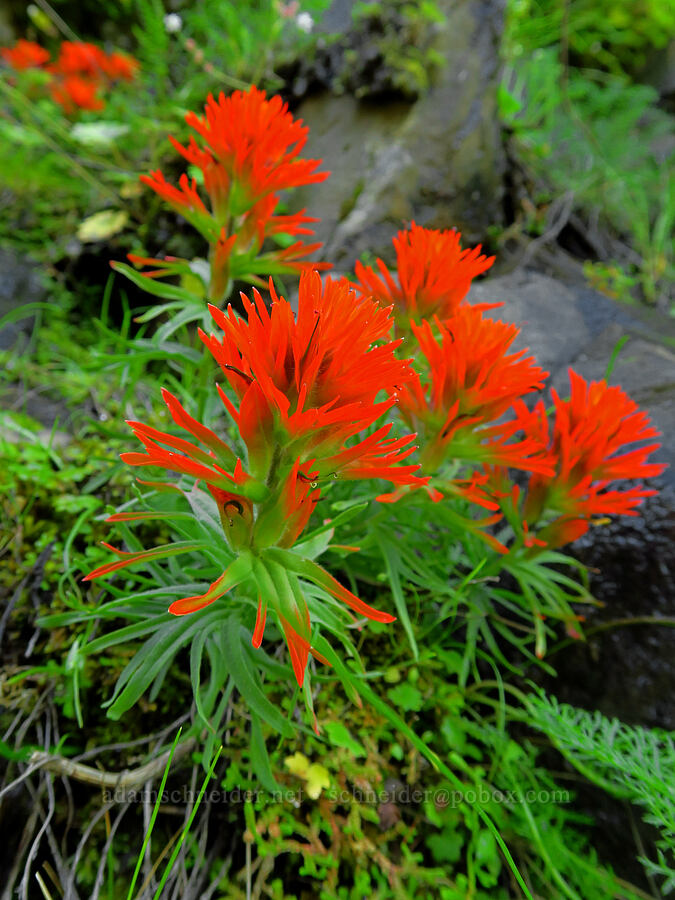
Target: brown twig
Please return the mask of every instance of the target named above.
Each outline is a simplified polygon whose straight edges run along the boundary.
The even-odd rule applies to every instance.
[[[126,789],[135,787],[156,777],[164,771],[171,755],[169,750],[147,763],[135,769],[125,769],[118,773],[102,771],[60,756],[56,756],[43,751],[34,751],[28,761],[32,770],[39,768],[57,775],[70,777],[82,782],[103,788],[115,788]],[[189,738],[177,746],[173,755],[174,763],[191,752],[196,746],[196,738]]]

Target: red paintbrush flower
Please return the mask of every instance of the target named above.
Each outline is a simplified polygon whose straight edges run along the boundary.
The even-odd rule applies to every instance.
[[[398,324],[405,328],[409,318],[418,323],[437,315],[442,321],[453,315],[468,292],[473,278],[487,270],[495,260],[480,254],[481,247],[462,250],[460,243],[461,234],[453,230],[441,231],[423,228],[412,222],[410,229],[400,231],[393,241],[396,251],[398,284],[382,259],[377,260],[380,276],[372,267],[363,265],[360,261],[356,263],[357,290],[363,295],[371,296],[386,305],[393,304]]]
[[[538,404],[525,426],[531,434],[548,442],[555,465],[553,474],[536,473],[530,479],[524,517],[532,524],[555,518],[538,535],[551,546],[559,546],[584,534],[592,517],[614,514],[633,515],[643,499],[657,492],[640,486],[619,490],[608,487],[612,482],[655,477],[663,472],[665,465],[647,462],[648,456],[661,445],[653,442],[633,449],[625,449],[636,443],[658,437],[659,433],[650,423],[648,415],[618,386],[609,387],[605,381],[589,382],[570,369],[571,394],[565,401],[554,391],[555,418],[552,433],[543,403]]]
[[[156,170],[147,175],[141,175],[140,180],[153,190],[173,209],[179,213],[209,240],[214,240],[220,231],[209,210],[201,198],[197,189],[197,183],[195,179],[189,179],[186,174],[182,174],[179,179],[179,188],[167,182],[161,170]]]
[[[19,39],[13,47],[0,48],[0,56],[9,66],[18,71],[22,71],[31,68],[38,68],[44,65],[49,61],[50,55],[48,51],[35,42]]]
[[[96,82],[87,80],[75,75],[54,80],[50,87],[52,99],[61,106],[66,113],[71,114],[78,109],[96,111],[103,109],[105,105],[104,101],[98,96],[99,86]]]
[[[143,444],[145,453],[122,453],[122,460],[133,466],[154,466],[195,477],[205,482],[218,507],[224,532],[237,557],[203,594],[175,600],[168,610],[176,615],[193,613],[213,603],[235,587],[248,582],[259,595],[258,613],[252,641],[257,648],[262,640],[268,604],[272,605],[285,635],[298,684],[302,685],[309,653],[326,662],[311,646],[309,613],[298,578],[314,583],[361,615],[383,622],[392,622],[394,617],[365,604],[312,561],[283,550],[293,546],[304,530],[320,495],[320,489],[310,464],[301,464],[298,458],[283,477],[275,478],[272,468],[266,482],[257,481],[244,471],[241,460],[236,459],[232,475],[227,470],[235,459],[231,449],[212,431],[189,415],[177,399],[165,389],[163,396],[174,422],[196,439],[195,443],[137,422],[129,423]],[[84,580],[101,578],[132,565],[149,562],[188,552],[206,550],[206,545],[197,541],[185,541],[138,552],[125,552],[105,544],[118,558],[91,571]],[[123,513],[110,517],[110,521],[130,521],[152,517],[157,514]]]
[[[186,121],[200,136],[204,146],[200,147],[193,137],[186,148],[173,139],[174,146],[188,161],[204,171],[205,185],[213,199],[214,207],[229,206],[230,214],[239,215],[267,194],[323,180],[330,174],[315,172],[321,161],[300,159],[299,155],[306,142],[308,129],[288,111],[287,105],[277,95],[267,99],[264,91],[252,87],[247,91],[237,91],[228,97],[221,93],[217,101],[209,94],[203,118],[192,112],[186,116]]]
[[[61,105],[66,113],[71,114],[79,109],[96,111],[103,109],[105,105],[99,94],[102,89],[109,86],[112,80],[132,80],[139,64],[132,58],[119,53],[106,54],[101,48],[91,43],[63,41],[61,45],[59,56],[49,68],[53,78],[50,88],[51,97]]]
[[[300,281],[297,319],[289,303],[270,287],[273,301],[270,313],[256,291],[254,303],[243,297],[248,320],[240,318],[230,307],[226,314],[212,306],[212,316],[224,333],[223,338],[201,335],[240,401],[238,410],[222,390],[221,395],[248,446],[251,471],[265,473],[275,453],[280,453],[287,467],[299,456],[305,461],[313,460],[320,477],[339,474],[345,477],[383,477],[400,484],[414,482],[417,466],[396,465],[411,453],[412,435],[393,442],[386,439],[388,424],[348,448],[345,442],[371,425],[396,402],[397,389],[411,377],[407,362],[396,359],[394,352],[401,341],[382,343],[391,328],[390,312],[369,299],[357,300],[347,281],[322,281],[317,272],[304,272]]]
[[[112,53],[105,55],[102,61],[102,67],[103,71],[108,78],[113,81],[119,80],[132,81],[135,77],[140,65],[138,61],[131,56],[117,52]]]
[[[399,408],[406,423],[422,436],[422,462],[425,469],[435,472],[444,460],[454,458],[503,464],[518,468],[551,470],[543,452],[544,444],[529,436],[514,443],[510,439],[523,428],[520,422],[494,423],[504,415],[518,398],[542,387],[547,373],[537,366],[532,357],[526,357],[527,350],[509,353],[510,346],[520,331],[516,326],[484,318],[480,309],[466,305],[444,324],[435,318],[435,330],[426,320],[419,326],[412,322],[410,326],[428,366],[428,378],[418,375],[401,388]]]
[[[219,386],[220,393],[248,449],[248,470],[216,433],[191,416],[174,395],[164,389],[163,396],[174,423],[194,440],[189,440],[138,422],[129,423],[143,445],[143,452],[124,453],[121,459],[133,466],[155,466],[203,481],[217,504],[224,533],[236,558],[203,594],[174,601],[169,610],[178,615],[198,611],[244,583],[260,595],[253,644],[260,646],[268,603],[272,605],[285,636],[298,683],[302,685],[311,643],[309,612],[300,579],[313,583],[360,614],[387,623],[394,618],[365,604],[311,560],[291,550],[301,536],[321,495],[321,477],[385,478],[396,484],[426,483],[414,475],[419,466],[401,464],[412,451],[411,436],[388,439],[389,425],[382,426],[366,437],[359,435],[394,404],[397,384],[411,377],[406,363],[394,356],[398,342],[385,342],[390,328],[390,311],[369,300],[357,300],[347,281],[324,283],[316,272],[301,276],[297,319],[288,302],[274,294],[270,313],[256,291],[255,304],[245,299],[249,320],[238,319],[231,307],[226,314],[212,307],[213,316],[225,333],[221,339],[203,336],[239,400],[238,408]],[[184,542],[133,554],[112,549],[120,558],[89,573],[88,579],[99,578],[133,564],[206,548],[198,542]]]
[[[647,415],[618,387],[609,387],[605,381],[589,383],[570,369],[571,397],[563,401],[554,390],[555,419],[552,430],[544,403],[540,401],[532,412],[522,402],[514,405],[517,424],[530,439],[547,447],[552,467],[550,472],[536,471],[531,475],[524,501],[521,489],[512,483],[503,467],[485,465],[484,471],[486,478],[482,483],[488,497],[494,500],[511,526],[518,541],[534,553],[541,547],[555,549],[575,540],[586,533],[595,516],[603,517],[613,514],[636,515],[635,509],[645,498],[657,492],[639,485],[622,491],[608,487],[612,482],[654,477],[664,471],[665,465],[648,463],[647,458],[660,444],[653,443],[623,452],[626,447],[658,436]]]
[[[102,49],[92,43],[63,41],[61,45],[59,55],[52,67],[52,71],[64,76],[81,76],[100,81],[105,72],[105,66],[106,54]]]
[[[300,241],[262,253],[263,244],[269,238],[282,233],[291,236],[314,233],[307,225],[315,220],[301,212],[285,216],[273,215],[279,203],[278,190],[322,180],[329,174],[314,172],[321,160],[301,160],[298,156],[306,140],[307,129],[294,119],[278,96],[266,99],[265,93],[253,87],[247,92],[236,91],[231,97],[209,98],[203,120],[192,112],[185,118],[202,139],[199,144],[193,136],[187,148],[170,137],[175,148],[194,166],[200,169],[208,206],[201,197],[196,181],[182,174],[178,188],[167,182],[160,169],[140,178],[200,232],[210,244],[211,277],[208,298],[219,303],[228,295],[233,280],[242,279],[263,287],[262,276],[301,271],[309,267],[320,269],[331,268],[327,263],[309,263],[306,258],[320,248],[320,243],[304,244]]]

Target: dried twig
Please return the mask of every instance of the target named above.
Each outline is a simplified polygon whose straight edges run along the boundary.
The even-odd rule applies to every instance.
[[[105,871],[108,860],[108,855],[116,832],[124,816],[130,807],[130,804],[125,804],[120,810],[112,824],[104,846],[101,852],[101,857],[95,881],[92,890],[91,900],[98,900],[105,876]]]
[[[540,249],[557,238],[569,220],[574,206],[575,195],[573,191],[569,191],[555,199],[551,205],[548,216],[549,226],[545,232],[530,242],[514,271],[518,271],[530,264]]]
[[[126,769],[118,773],[102,771],[60,756],[55,756],[43,751],[34,751],[28,761],[32,770],[39,768],[57,775],[70,777],[82,782],[103,788],[130,789],[158,776],[165,770],[171,754],[170,749],[149,762],[135,769]],[[195,738],[189,738],[176,747],[173,757],[174,762],[190,753],[196,745]]]
[[[56,800],[51,780],[46,780],[46,788],[49,803],[46,815],[40,828],[29,850],[20,887],[21,895],[22,900],[28,900],[28,896],[29,882],[32,862],[37,854],[39,847],[53,817],[56,809]]]

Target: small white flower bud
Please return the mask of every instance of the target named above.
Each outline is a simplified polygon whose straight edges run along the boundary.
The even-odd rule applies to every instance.
[[[181,30],[183,23],[181,16],[176,13],[169,13],[165,15],[163,20],[165,29],[168,34],[175,34]]]
[[[296,24],[299,29],[306,33],[310,33],[312,30],[314,25],[314,21],[310,13],[306,12],[300,12],[296,18]]]

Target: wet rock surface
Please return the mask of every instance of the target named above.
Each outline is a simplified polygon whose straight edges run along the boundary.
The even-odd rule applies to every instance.
[[[499,0],[451,3],[445,0],[437,4],[446,18],[435,46],[446,62],[433,86],[416,103],[360,100],[351,95],[333,96],[328,92],[307,98],[295,111],[311,129],[305,151],[307,156],[323,158],[323,167],[333,174],[326,182],[296,191],[293,205],[308,207],[308,212],[321,218],[316,235],[325,243],[324,256],[343,269],[349,268],[365,249],[386,259],[391,256],[391,237],[407,219],[429,227],[459,227],[468,242],[483,240],[489,227],[502,222],[503,177],[506,165],[495,102],[499,75],[498,39],[503,13]]]
[[[40,276],[40,267],[10,248],[0,248],[0,271],[3,275],[0,279],[0,320],[24,304],[45,301],[46,291]],[[9,323],[0,329],[0,350],[5,350],[13,346],[21,333],[31,331],[34,319],[32,315]]]
[[[590,709],[594,708],[630,724],[675,730],[675,602],[675,490],[669,485],[660,494],[645,501],[639,516],[614,518],[609,524],[596,527],[573,546],[574,555],[590,568],[592,593],[605,606],[588,611],[585,627],[588,637],[585,643],[573,643],[552,660],[559,676],[549,688],[562,700]]]

